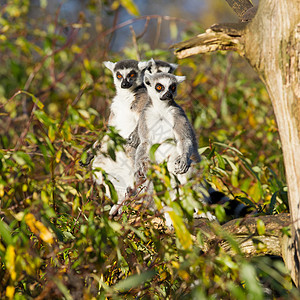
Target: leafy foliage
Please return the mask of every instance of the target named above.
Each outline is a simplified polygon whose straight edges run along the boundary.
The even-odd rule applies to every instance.
[[[205,230],[196,226],[192,217],[195,205],[203,212],[210,208],[202,207],[198,200],[199,194],[195,188],[205,178],[214,187],[251,206],[261,213],[272,214],[288,211],[288,206],[279,137],[270,102],[262,85],[255,77],[249,80],[249,70],[234,54],[226,56],[221,53],[181,61],[178,74],[187,75],[187,80],[182,84],[178,97],[196,130],[203,159],[199,176],[177,191],[177,201],[170,201],[170,175],[164,165],[150,167],[149,175],[154,183],[154,200],[158,209],[164,202],[174,209],[169,215],[175,222],[175,233],[166,230],[160,218],[160,214],[137,204],[140,195],[131,198],[119,217],[111,219],[107,213],[114,199],[108,198],[102,187],[93,184],[91,171],[81,168],[78,163],[87,146],[108,134],[114,142],[109,155],[113,156],[113,150],[123,145],[116,131],[107,132],[106,121],[109,102],[114,93],[112,77],[101,65],[106,57],[122,58],[123,54],[108,52],[109,38],[101,26],[97,41],[85,30],[89,24],[84,19],[75,24],[70,35],[64,36],[58,21],[45,19],[44,29],[28,17],[30,2],[14,0],[0,9],[0,62],[0,127],[1,131],[0,172],[0,295],[9,299],[52,298],[78,299],[83,298],[120,299],[137,297],[159,299],[181,298],[264,299],[264,291],[258,277],[269,283],[275,294],[284,297],[296,296],[282,263],[265,258],[249,260],[244,257],[235,240],[214,223],[209,226],[216,235],[227,240],[237,254],[233,257],[217,244],[205,250]],[[166,50],[153,50],[140,39],[138,48],[144,59],[157,58],[170,61],[175,58]],[[138,13],[133,1],[114,1],[111,8],[104,0],[102,4],[111,13],[121,4],[134,14]],[[123,51],[128,58],[137,58],[130,42]],[[218,205],[213,208],[218,216],[225,217],[223,207]],[[259,223],[257,228],[260,233],[264,233],[264,224]],[[169,26],[172,31],[176,25],[173,21]],[[90,8],[95,10],[96,3],[91,2]]]

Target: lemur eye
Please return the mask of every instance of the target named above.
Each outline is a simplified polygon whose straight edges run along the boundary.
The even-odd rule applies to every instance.
[[[131,79],[132,78],[136,76],[136,73],[132,72],[130,75]]]
[[[164,86],[159,83],[157,83],[155,87],[155,89],[159,92],[163,91],[164,90]]]
[[[170,90],[173,92],[175,92],[176,88],[176,86],[177,85],[173,84],[170,86]]]
[[[117,73],[117,78],[120,79],[124,77],[119,73]]]

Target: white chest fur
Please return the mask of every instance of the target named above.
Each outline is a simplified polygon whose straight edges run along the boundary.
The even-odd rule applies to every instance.
[[[118,93],[115,97],[111,106],[111,112],[113,113],[114,117],[110,120],[109,125],[114,126],[118,130],[120,135],[124,138],[128,138],[128,137],[132,132],[135,128],[137,124],[138,118],[137,114],[130,109],[131,105],[134,100],[134,96],[132,92],[126,90]]]
[[[174,138],[173,128],[174,126],[174,119],[172,114],[171,114],[169,109],[160,109],[157,107],[152,107],[148,109],[146,119],[147,123],[147,127],[149,131],[149,141],[151,141],[151,144],[164,142],[167,139]]]
[[[159,163],[166,159],[172,155],[176,152],[176,148],[175,144],[170,142],[164,143],[166,140],[175,138],[174,131],[174,118],[171,112],[171,108],[161,107],[156,106],[154,107],[150,107],[147,111],[146,119],[148,131],[148,139],[150,146],[157,143],[163,143],[157,150],[155,156],[158,163]]]

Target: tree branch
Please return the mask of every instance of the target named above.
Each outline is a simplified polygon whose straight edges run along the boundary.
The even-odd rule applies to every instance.
[[[288,248],[289,238],[282,233],[282,228],[287,227],[291,224],[290,215],[285,213],[277,215],[271,215],[255,217],[250,217],[243,219],[236,219],[228,222],[218,228],[217,224],[213,225],[214,229],[211,228],[211,224],[204,219],[199,219],[195,221],[195,228],[200,228],[202,232],[204,232],[207,237],[204,247],[204,251],[207,251],[218,244],[225,250],[233,255],[237,253],[232,249],[230,244],[226,238],[219,238],[223,236],[231,236],[238,242],[241,252],[247,257],[263,255],[272,255],[281,256],[285,262],[288,258],[288,252],[284,249]],[[257,227],[257,221],[260,219],[265,224],[265,233],[261,235],[258,234]]]
[[[208,29],[205,33],[199,35],[189,40],[178,43],[171,46],[171,48],[177,49],[175,53],[179,59],[185,58],[193,55],[216,51],[219,50],[231,50],[236,51],[242,56],[244,56],[244,47],[242,39],[243,33],[244,33],[245,23],[228,24],[218,24],[214,25]]]

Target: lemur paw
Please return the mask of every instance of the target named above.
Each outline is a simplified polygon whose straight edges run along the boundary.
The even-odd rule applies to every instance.
[[[138,135],[134,130],[129,136],[127,139],[127,142],[131,147],[136,148],[137,148],[140,142],[140,140]]]
[[[147,159],[143,159],[137,164],[136,168],[135,177],[137,182],[141,182],[145,180],[146,179],[146,175],[148,167],[148,161]]]
[[[188,160],[185,156],[181,155],[180,156],[179,155],[175,161],[175,173],[178,174],[183,174],[187,172],[190,166],[190,160]]]
[[[94,154],[92,152],[88,152],[87,155],[85,162],[84,163],[81,159],[79,162],[80,166],[83,167],[88,167],[90,163],[94,157]]]

